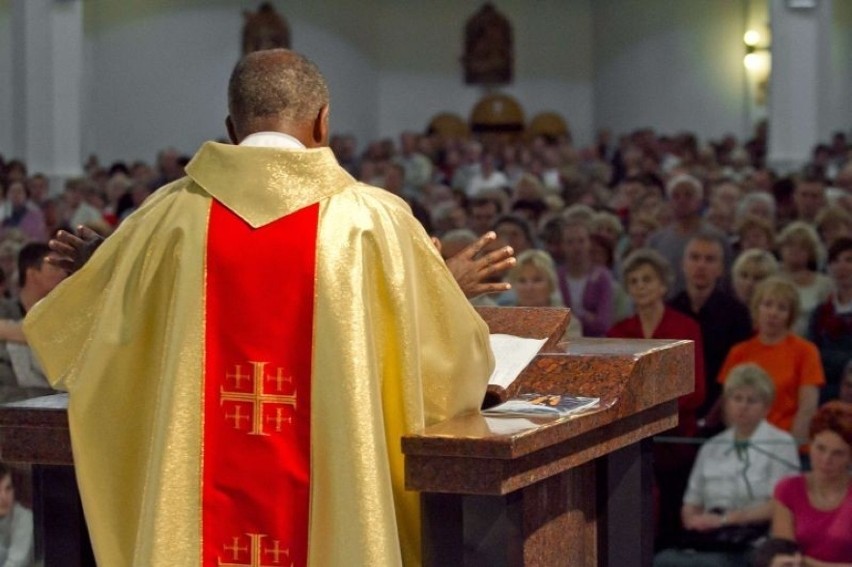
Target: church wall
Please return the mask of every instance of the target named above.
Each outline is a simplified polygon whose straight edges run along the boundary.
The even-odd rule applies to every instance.
[[[662,132],[696,131],[702,137],[718,137],[727,133],[745,137],[752,130],[747,122],[747,93],[743,63],[746,5],[741,1],[692,0],[688,2],[672,2],[668,0],[595,0],[594,5],[594,79],[595,124],[620,133],[649,125]]]
[[[483,87],[465,85],[463,78],[462,57],[465,23],[483,4],[478,0],[434,0],[429,2],[386,2],[382,4],[379,36],[381,44],[388,47],[379,51],[381,72],[380,115],[379,131],[385,136],[394,136],[404,129],[422,130],[437,112],[452,111],[466,119],[475,104],[486,92]],[[591,1],[540,0],[533,5],[522,0],[493,1],[494,6],[509,19],[513,27],[515,63],[515,81],[498,89],[517,98],[526,112],[527,121],[541,111],[557,111],[567,120],[578,142],[587,143],[591,139],[593,128],[591,14]]]
[[[852,51],[852,2],[841,0],[835,0],[832,4],[832,17],[831,42],[829,47],[830,59],[828,78],[828,94],[826,102],[826,113],[821,119],[821,126],[820,131],[822,139],[828,140],[834,131],[840,130],[852,135],[852,103],[850,103],[850,93],[852,93],[852,59],[849,55]]]
[[[84,154],[94,152],[107,162],[117,159],[153,159],[157,151],[169,145],[191,155],[204,140],[226,137],[224,119],[227,113],[226,92],[228,75],[240,55],[241,6],[231,2],[153,2],[149,4],[132,4],[130,10],[118,11],[110,0],[91,0],[87,4],[86,32],[89,52],[87,123],[84,134]],[[376,74],[368,57],[342,34],[296,18],[291,7],[277,6],[289,19],[294,47],[310,56],[327,75],[332,93],[332,128],[337,131],[351,131],[370,136],[376,135],[378,89]]]
[[[742,38],[747,0],[671,2],[661,0],[494,0],[494,5],[512,21],[515,40],[515,82],[504,90],[519,99],[530,118],[536,112],[555,109],[566,117],[579,144],[587,145],[598,127],[609,127],[617,133],[648,125],[669,132],[694,129],[701,137],[748,133]],[[153,159],[156,151],[170,145],[191,154],[203,140],[224,136],[225,90],[228,75],[239,54],[241,10],[261,3],[235,3],[229,0],[86,0],[84,7],[86,47],[82,154],[96,153],[104,159]],[[361,143],[380,136],[394,136],[404,129],[422,129],[435,113],[450,110],[466,116],[484,91],[464,85],[461,64],[464,22],[481,6],[481,0],[385,0],[365,3],[325,0],[307,3],[294,0],[272,2],[290,21],[294,47],[315,59],[328,76],[332,91],[332,130],[354,133]],[[0,0],[0,78],[11,76],[8,44],[9,0]],[[852,72],[846,59],[836,63],[843,80],[832,88],[834,116],[848,111],[839,93],[848,92]],[[851,10],[837,5],[846,36],[835,39],[834,51],[848,47]],[[0,121],[12,114],[9,89],[0,89]],[[7,130],[0,129],[0,150],[9,144]]]
[[[85,153],[93,151],[106,160],[129,156],[150,159],[157,150],[169,144],[191,153],[203,139],[224,135],[221,122],[225,112],[224,88],[229,70],[238,56],[241,15],[232,2],[202,2],[198,0],[133,2],[120,10],[110,0],[90,0],[86,5],[91,98],[85,113],[91,117],[84,141]],[[404,129],[422,130],[435,113],[450,110],[466,116],[484,91],[463,84],[461,62],[464,23],[482,4],[477,0],[446,0],[369,3],[357,6],[338,0],[313,3],[274,1],[276,8],[289,19],[294,47],[312,57],[327,75],[332,91],[332,131],[354,133],[361,144],[380,135],[394,136]],[[541,0],[533,11],[523,0],[506,0],[494,3],[513,23],[515,34],[516,82],[504,90],[520,99],[530,118],[535,112],[556,110],[565,116],[579,140],[589,140],[592,132],[591,17],[590,1]]]
[[[11,8],[9,0],[0,0],[0,151],[7,159],[18,156],[11,155],[13,145],[11,127],[13,123],[12,89],[12,85],[7,82],[12,75],[12,54],[10,22],[11,18]]]

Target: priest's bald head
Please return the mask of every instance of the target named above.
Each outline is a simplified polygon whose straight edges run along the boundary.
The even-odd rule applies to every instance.
[[[231,140],[236,144],[252,133],[264,131],[282,132],[295,137],[309,148],[327,145],[328,129],[329,92],[324,78],[315,64],[299,53],[284,49],[273,49],[250,53],[240,60],[234,69],[230,78],[228,92],[229,115],[226,123]]]

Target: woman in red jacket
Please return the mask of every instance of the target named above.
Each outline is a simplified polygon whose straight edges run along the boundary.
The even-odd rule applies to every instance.
[[[660,254],[652,249],[637,249],[626,258],[623,264],[623,277],[624,285],[633,302],[636,315],[618,322],[608,333],[609,337],[631,339],[684,339],[694,341],[694,388],[692,393],[681,396],[678,401],[679,411],[678,426],[666,434],[678,437],[694,437],[697,432],[697,411],[703,402],[705,386],[702,335],[697,322],[666,305],[664,299],[673,279],[670,265]],[[658,545],[667,546],[681,531],[680,507],[695,454],[695,446],[690,444],[668,444],[656,443],[654,449],[654,467],[659,493],[659,530]]]

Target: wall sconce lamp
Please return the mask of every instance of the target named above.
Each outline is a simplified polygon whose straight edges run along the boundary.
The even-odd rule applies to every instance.
[[[768,87],[771,70],[771,47],[767,39],[758,30],[750,29],[745,32],[743,39],[745,50],[743,62],[748,76],[755,86],[754,93],[756,104],[762,106],[766,104]]]

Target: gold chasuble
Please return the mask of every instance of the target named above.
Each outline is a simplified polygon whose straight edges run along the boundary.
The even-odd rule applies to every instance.
[[[394,566],[420,564],[419,495],[404,490],[400,435],[479,407],[492,364],[486,327],[461,292],[426,234],[401,199],[385,191],[357,183],[338,165],[329,149],[291,150],[206,143],[187,167],[188,176],[160,189],[105,242],[86,265],[30,311],[24,329],[53,385],[69,390],[69,417],[77,476],[98,565],[156,567]]]

